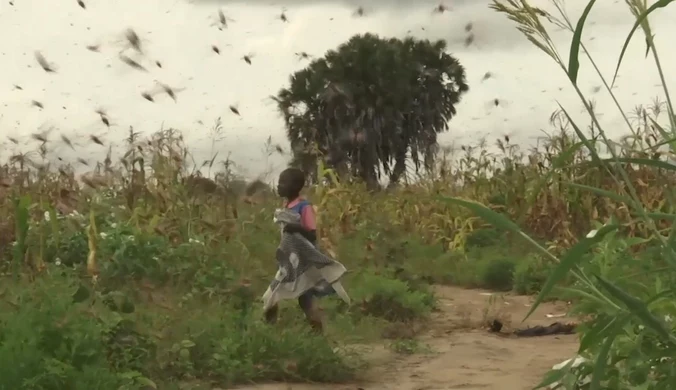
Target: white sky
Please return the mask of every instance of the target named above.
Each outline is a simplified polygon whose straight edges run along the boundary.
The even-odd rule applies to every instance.
[[[82,10],[75,0],[13,0],[14,6],[3,0],[0,5],[0,143],[6,135],[21,138],[24,149],[37,147],[29,134],[53,127],[52,139],[58,140],[58,132],[67,135],[81,145],[77,155],[64,145],[54,146],[52,153],[72,162],[77,156],[90,160],[103,159],[106,149],[88,142],[87,134],[95,134],[118,146],[131,126],[145,133],[168,127],[180,128],[198,159],[209,159],[212,146],[210,129],[218,116],[222,118],[225,138],[213,145],[221,158],[230,155],[250,177],[269,170],[278,171],[284,164],[283,157],[266,157],[262,150],[268,136],[286,147],[283,122],[269,96],[287,85],[288,76],[305,65],[293,53],[303,51],[319,57],[357,33],[371,32],[386,36],[404,37],[409,29],[416,37],[449,40],[449,50],[465,66],[470,87],[441,142],[470,142],[484,135],[494,139],[508,133],[516,142],[530,143],[548,127],[549,117],[559,101],[586,126],[581,104],[561,70],[546,55],[532,46],[506,17],[488,8],[488,0],[446,2],[453,9],[443,14],[431,13],[437,3],[420,0],[402,6],[397,2],[368,2],[366,18],[352,17],[356,6],[347,2],[247,2],[247,6],[235,2],[166,0],[84,0],[88,9]],[[634,20],[623,1],[597,1],[584,34],[584,40],[605,75],[611,78],[622,44]],[[652,58],[645,59],[643,37],[639,30],[626,56],[615,91],[626,112],[662,94]],[[676,7],[668,7],[651,18],[668,83],[673,86],[676,58],[668,37],[676,35]],[[627,131],[606,92],[591,94],[592,87],[602,85],[585,59],[579,77],[583,90],[595,99],[607,131],[614,136]],[[123,31],[130,26],[138,32],[148,53],[142,62],[151,72],[139,72],[122,63],[116,56],[124,46]],[[163,94],[153,104],[141,98],[140,92],[154,87],[155,79],[182,90],[176,103]],[[56,73],[45,73],[34,60],[34,50],[39,50],[58,68]],[[571,34],[551,28],[561,54],[566,58]],[[219,7],[232,19],[228,28],[220,32],[214,25]],[[108,131],[93,110],[105,107],[114,126]],[[575,22],[586,1],[570,1],[566,8]],[[464,48],[465,25],[472,21],[476,43]],[[506,102],[504,107],[492,107],[487,103],[496,98]],[[243,116],[234,116],[227,106],[237,104]],[[252,65],[247,65],[240,57],[253,51]],[[94,53],[84,47],[101,43],[101,53]],[[284,3],[289,24],[278,20]],[[548,8],[548,1],[532,0],[531,4]],[[44,110],[31,106],[32,99],[44,103]],[[222,49],[220,57],[210,50],[214,43]],[[14,149],[7,146],[0,154],[5,159]],[[482,83],[481,79],[487,71],[496,76]],[[161,61],[163,69],[153,65],[155,60]]]

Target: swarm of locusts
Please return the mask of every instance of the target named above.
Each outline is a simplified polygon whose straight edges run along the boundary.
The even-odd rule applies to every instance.
[[[49,166],[46,158],[48,145],[57,143],[64,147],[53,149],[71,154],[71,160],[90,171],[79,178],[83,187],[76,183],[74,167],[64,164],[58,168],[58,189],[49,195],[62,213],[68,213],[77,207],[72,204],[84,190],[110,186],[112,181],[116,187],[124,189],[125,201],[131,209],[140,196],[151,196],[158,202],[166,204],[170,191],[152,191],[148,182],[148,162],[153,162],[152,173],[156,170],[156,161],[166,161],[176,167],[183,167],[188,155],[180,137],[152,135],[147,141],[140,140],[139,134],[131,127],[127,138],[128,150],[120,160],[121,166],[113,168],[111,155],[112,145],[106,140],[107,132],[91,133],[82,138],[61,133],[54,137],[55,127],[34,131],[29,139],[40,144],[37,153],[18,153],[11,157],[5,172],[0,172],[0,183],[14,183],[11,165],[22,170],[33,168],[38,172]],[[137,28],[125,26],[120,28],[115,39],[109,41],[83,42],[81,47],[93,56],[107,53],[113,62],[106,66],[119,65],[147,78],[147,87],[130,93],[129,99],[137,99],[139,104],[180,104],[180,94],[186,88],[175,86],[161,80],[160,71],[173,65],[165,59],[155,57],[150,34]],[[230,54],[232,45],[217,40],[203,42],[205,56],[232,56],[247,66],[256,67],[258,63],[256,53],[248,51]],[[50,47],[44,47],[34,50],[35,69],[46,73],[57,78],[68,64],[55,64],[49,57]],[[118,127],[116,119],[106,107],[99,106],[91,108],[92,121],[109,133]],[[224,9],[218,9],[213,12],[211,26],[226,34],[238,24]],[[105,161],[97,162],[85,156],[81,147],[85,144],[107,149]],[[270,22],[285,26],[294,23],[293,15],[285,7],[270,16]],[[198,184],[203,193],[221,193],[213,180],[199,177],[186,181]],[[29,99],[31,105],[38,111],[60,103],[43,99]],[[237,101],[226,103],[230,114],[238,117],[247,114]],[[84,0],[76,0],[77,12],[86,13],[91,12],[97,6]],[[352,11],[352,18],[364,18],[371,16],[371,10],[360,5]],[[316,57],[305,50],[296,50],[294,54],[298,61],[310,61]],[[451,8],[442,3],[430,10],[435,14],[445,14],[451,12]],[[471,35],[475,28],[469,22],[465,27],[465,33]],[[284,149],[279,145],[271,145],[273,150],[283,155]],[[20,84],[14,84],[14,90],[27,92]],[[8,141],[18,145],[20,140],[12,136]],[[42,164],[36,163],[35,154],[42,157]],[[467,37],[465,44],[470,45],[474,37]],[[157,153],[168,153],[161,159],[157,159]],[[252,199],[247,188],[247,204]],[[93,237],[90,245],[95,249],[96,241]],[[183,177],[192,177],[186,172],[181,172]],[[152,181],[162,182],[159,176]],[[204,162],[213,166],[213,160]],[[60,162],[64,162],[63,158],[56,156]],[[334,17],[329,15],[328,20],[333,21]],[[95,176],[103,171],[106,175]],[[1,188],[12,188],[9,184]],[[231,211],[236,215],[236,209]]]
[[[135,71],[149,74],[153,73],[153,68],[164,68],[165,64],[159,59],[150,57],[147,49],[148,41],[134,28],[129,27],[122,30],[115,46],[121,42],[122,46],[112,49],[117,50],[116,57],[122,64]],[[169,85],[154,78],[151,86],[138,92],[139,97],[150,103],[157,103],[160,95],[167,95],[174,103],[178,103],[178,93],[186,89]],[[36,50],[34,54],[36,62],[43,71],[58,76],[59,71],[57,65],[49,61],[42,51]],[[236,21],[219,8],[215,13],[212,25],[223,31],[227,30]],[[103,107],[95,108],[94,113],[100,122],[109,130],[114,124],[108,112]],[[221,47],[230,45],[215,43],[211,42],[205,45],[213,54],[220,55],[224,53]],[[85,48],[93,53],[100,53],[107,48],[105,44],[98,43],[84,45]],[[239,59],[248,65],[254,66],[256,54],[251,51],[240,56]],[[276,16],[277,22],[287,24],[292,22],[285,7]],[[468,23],[465,27],[467,35],[464,45],[468,46],[473,42],[472,23]],[[433,8],[432,12],[438,14],[450,12],[451,8],[443,3],[441,3]],[[367,16],[368,12],[362,5],[353,10],[353,17],[361,18]],[[310,60],[315,57],[305,51],[300,51],[295,54],[299,61]],[[241,117],[242,113],[238,103],[232,102],[228,106],[231,113]],[[46,102],[33,99],[30,104],[40,110],[44,109],[45,105],[54,102]],[[94,143],[103,146],[104,142],[101,135],[90,135],[89,140]],[[77,0],[77,5],[81,8],[81,12],[91,12],[85,0]],[[66,141],[67,137],[62,136],[61,140],[72,150],[76,150],[74,142]],[[14,85],[15,90],[24,90],[20,85]],[[490,73],[486,73],[485,80]],[[333,16],[329,20],[334,20]]]
[[[323,247],[331,248],[330,239],[356,229],[355,220],[386,219],[415,232],[431,243],[442,243],[448,247],[462,246],[466,236],[480,225],[480,221],[470,218],[460,210],[450,211],[436,202],[422,201],[429,192],[440,188],[485,203],[501,202],[493,194],[498,194],[505,199],[501,211],[515,218],[521,218],[530,230],[544,237],[568,243],[582,233],[572,228],[589,231],[589,215],[601,218],[615,212],[616,205],[600,206],[586,193],[576,192],[574,198],[561,194],[557,186],[543,187],[535,200],[528,192],[528,183],[535,182],[558,161],[558,156],[568,153],[577,141],[565,135],[554,137],[532,153],[519,152],[510,134],[503,134],[498,141],[502,155],[489,153],[484,144],[460,147],[457,167],[440,159],[433,186],[411,186],[394,197],[385,197],[374,202],[371,194],[360,191],[319,191],[314,198],[321,212],[319,218],[341,223],[322,226],[328,231],[319,234],[329,240]],[[188,155],[180,137],[153,136],[146,142],[140,141],[133,129],[129,129],[129,147],[121,161],[124,180],[117,177],[119,187],[134,189],[124,195],[129,205],[133,205],[138,196],[153,196],[159,205],[170,204],[170,184],[155,192],[146,189],[146,181],[163,182],[161,178],[145,171],[147,163],[161,161],[182,170]],[[139,91],[135,98],[142,104],[180,104],[180,89],[151,76],[157,69],[172,66],[150,55],[148,36],[133,28],[121,28],[113,60],[135,72],[147,76],[152,87]],[[44,155],[48,143],[56,141],[82,165],[95,170],[101,164],[103,169],[111,169],[110,145],[106,141],[106,134],[90,134],[82,141],[63,134],[53,137],[54,128],[33,132],[31,140],[40,144],[37,153],[16,154],[9,159],[18,170],[28,169],[35,154]],[[604,172],[557,172],[556,182],[575,182],[613,192],[621,190],[608,185]],[[645,204],[658,201],[666,195],[645,184],[658,180],[647,170],[631,171],[637,182],[638,195]],[[59,168],[59,189],[53,193],[60,205],[67,204],[77,191],[65,184],[74,182],[71,167]],[[105,160],[99,165],[79,154],[79,147],[84,142],[108,150]],[[60,68],[42,51],[34,51],[35,61],[41,70],[53,77],[59,77]],[[115,118],[103,106],[92,109],[92,119],[108,130],[116,127]],[[216,10],[213,16],[215,27],[225,33],[238,23],[222,10]],[[465,45],[475,44],[476,23],[459,24],[458,32],[465,35]],[[227,56],[223,44],[205,41],[203,47],[206,56]],[[213,179],[202,178],[191,180],[206,193],[220,193]],[[485,102],[486,110],[500,110],[510,105],[503,98],[493,97]],[[283,25],[294,23],[294,18],[285,8],[270,18]],[[9,167],[0,173],[0,193],[15,181]],[[248,67],[256,67],[258,63],[254,52],[233,54]],[[95,55],[108,49],[107,45],[89,42],[82,47]],[[236,102],[227,102],[229,114],[242,117],[247,112]],[[32,99],[29,103],[38,110],[59,103]],[[486,70],[477,81],[490,84],[498,75]],[[436,15],[448,14],[453,10],[441,3],[430,12]],[[370,13],[363,6],[353,11],[353,18],[367,17]],[[295,55],[300,62],[314,57],[306,51],[296,50]],[[82,180],[90,188],[104,182],[88,176]],[[570,159],[581,163],[586,157],[580,152],[570,153]],[[521,206],[527,198],[532,202],[524,217]],[[505,166],[505,161],[524,161],[528,163]],[[659,178],[663,182],[676,183],[675,177]],[[655,142],[646,128],[645,142]],[[90,12],[90,7],[82,3],[80,12]],[[13,89],[26,92],[22,85],[16,84]],[[372,212],[379,217],[373,218],[363,214]],[[14,144],[19,144],[18,138],[8,138]],[[283,149],[277,145],[272,148],[282,153]],[[628,152],[627,157],[642,157]],[[210,166],[215,163],[211,160],[203,163]],[[181,171],[184,177],[191,174]],[[247,203],[253,199],[248,195]]]

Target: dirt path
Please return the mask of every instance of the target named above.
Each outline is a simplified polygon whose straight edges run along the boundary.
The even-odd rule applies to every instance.
[[[541,305],[523,325],[521,321],[530,308],[532,297],[506,295],[442,286],[437,289],[440,300],[440,311],[435,314],[428,330],[420,339],[431,347],[433,352],[408,356],[398,355],[384,348],[376,349],[369,359],[373,367],[360,383],[347,385],[330,385],[272,384],[243,387],[239,390],[390,390],[441,390],[452,389],[475,390],[529,390],[539,383],[545,373],[555,364],[574,356],[578,345],[577,335],[550,336],[527,338],[509,338],[497,336],[479,328],[486,318],[500,318],[509,329],[538,325],[548,325],[556,321],[573,321],[568,318],[548,318],[547,314],[566,313],[566,305],[562,303],[548,303]]]

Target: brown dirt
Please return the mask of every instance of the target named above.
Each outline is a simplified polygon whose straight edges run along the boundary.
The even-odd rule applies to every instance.
[[[570,318],[548,318],[546,314],[561,314],[567,312],[567,304],[560,302],[542,304],[525,323],[521,323],[534,298],[451,287],[441,286],[436,288],[440,299],[440,310],[434,316],[429,328],[419,339],[429,346],[433,352],[410,355],[399,355],[385,348],[375,348],[368,359],[373,367],[359,383],[338,385],[312,384],[269,384],[240,387],[239,390],[399,390],[441,390],[452,389],[475,390],[530,390],[541,381],[545,373],[554,365],[575,355],[578,345],[577,335],[561,335],[525,338],[515,338],[492,334],[482,328],[485,321],[499,318],[506,326],[503,332],[527,326],[548,325],[554,322],[573,322]]]

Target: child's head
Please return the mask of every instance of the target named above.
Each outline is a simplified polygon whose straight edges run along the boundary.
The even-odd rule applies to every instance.
[[[280,173],[278,181],[277,191],[280,196],[289,199],[297,198],[305,184],[305,174],[300,169],[294,168],[289,168]]]

